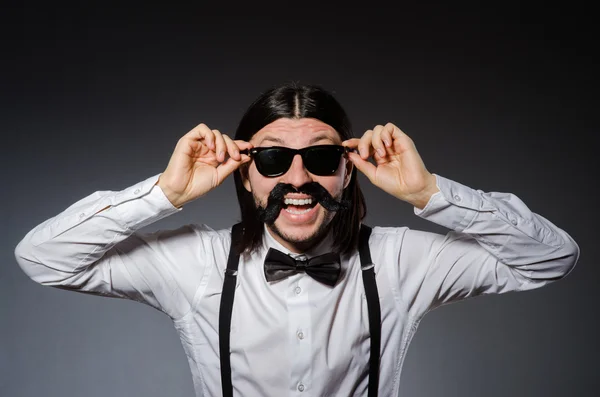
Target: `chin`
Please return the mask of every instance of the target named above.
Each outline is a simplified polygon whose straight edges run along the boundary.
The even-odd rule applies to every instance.
[[[310,242],[320,235],[321,223],[308,225],[297,225],[283,224],[277,221],[270,227],[276,234],[286,241],[293,244],[306,243]]]
[[[301,251],[309,248],[322,239],[328,231],[328,227],[333,217],[333,213],[330,217],[323,213],[322,216],[317,217],[314,222],[294,224],[286,221],[286,219],[277,219],[274,224],[270,227],[273,233],[277,235],[282,240],[294,246]]]

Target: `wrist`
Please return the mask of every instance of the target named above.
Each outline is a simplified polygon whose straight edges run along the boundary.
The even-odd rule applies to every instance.
[[[411,196],[409,203],[415,207],[421,210],[425,207],[430,200],[432,196],[436,193],[440,191],[437,185],[437,180],[434,174],[429,174],[427,183],[424,189],[417,193]]]
[[[170,202],[174,207],[178,208],[182,207],[185,203],[182,199],[181,195],[176,193],[165,184],[163,180],[162,181],[160,176],[155,185],[160,188],[165,196]]]

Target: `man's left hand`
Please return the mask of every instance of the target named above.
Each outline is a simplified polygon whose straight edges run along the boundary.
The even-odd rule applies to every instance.
[[[421,209],[426,205],[432,195],[439,190],[436,184],[436,178],[426,168],[411,138],[392,123],[388,123],[384,126],[379,124],[371,130],[367,130],[360,139],[355,138],[344,141],[343,145],[350,148],[357,149],[359,153],[351,152],[347,155],[351,162],[375,185],[388,193]],[[375,164],[370,162],[368,158],[373,158]]]

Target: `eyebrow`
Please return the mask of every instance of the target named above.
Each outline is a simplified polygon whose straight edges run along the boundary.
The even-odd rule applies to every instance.
[[[317,142],[325,139],[329,140],[333,140],[328,136],[324,134],[321,134],[311,139],[307,144],[311,145]],[[281,139],[277,137],[271,136],[267,136],[260,142],[261,144],[266,141],[271,141],[277,143],[281,145],[284,145],[284,141]]]

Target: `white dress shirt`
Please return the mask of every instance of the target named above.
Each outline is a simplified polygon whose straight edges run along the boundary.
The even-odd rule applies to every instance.
[[[159,174],[122,191],[98,191],[72,205],[63,212],[32,229],[17,246],[15,252],[18,263],[26,274],[40,284],[100,295],[136,300],[162,311],[172,319],[188,359],[197,396],[221,396],[218,326],[218,317],[222,286],[231,237],[230,230],[214,230],[204,225],[189,224],[174,230],[143,232],[139,229],[178,211],[156,184]],[[398,396],[401,369],[408,346],[423,316],[430,310],[443,304],[478,295],[528,290],[541,287],[568,274],[579,258],[579,247],[568,234],[528,208],[519,198],[509,193],[483,192],[436,175],[438,189],[423,210],[415,209],[414,214],[450,229],[445,235],[399,227],[374,227],[369,241],[382,310],[379,397]],[[290,253],[265,230],[264,246],[247,261],[241,256],[232,316],[231,335],[231,364],[234,395],[244,397],[367,396],[370,347],[368,315],[358,252],[342,256],[342,276],[334,288],[321,284],[305,274],[298,274],[278,282],[267,283],[263,270],[263,261],[269,246]],[[330,251],[330,237],[303,255],[310,257]]]

